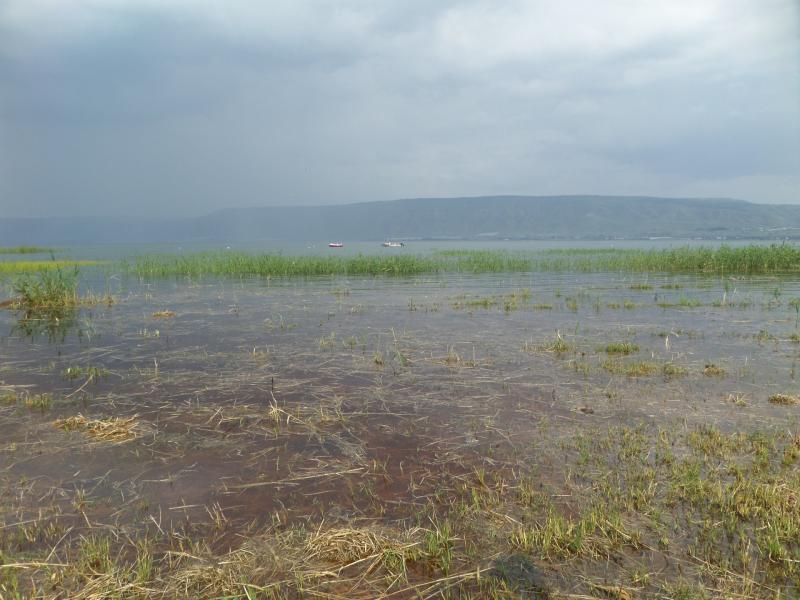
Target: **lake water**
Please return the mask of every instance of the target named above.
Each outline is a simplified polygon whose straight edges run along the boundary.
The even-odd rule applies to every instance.
[[[798,407],[769,402],[770,395],[796,393],[800,347],[794,298],[800,297],[800,277],[732,278],[627,274],[521,273],[476,275],[449,273],[406,278],[369,278],[144,280],[114,276],[109,285],[117,300],[52,317],[0,310],[0,551],[15,562],[47,558],[56,543],[63,552],[59,562],[80,563],[86,537],[109,536],[122,561],[136,548],[125,541],[150,539],[168,578],[170,556],[208,552],[215,562],[248,539],[295,526],[304,531],[333,526],[431,529],[432,519],[446,519],[458,532],[453,545],[457,568],[471,573],[485,564],[473,556],[517,556],[509,530],[556,510],[570,519],[582,513],[622,459],[611,442],[592,451],[615,466],[602,468],[568,444],[648,433],[654,441],[688,435],[688,446],[673,446],[678,457],[693,451],[697,433],[770,440],[781,457],[784,440],[798,432]],[[643,545],[623,544],[611,560],[588,560],[558,575],[560,560],[548,564],[560,589],[586,594],[590,577],[604,582],[609,568],[621,579],[640,565],[659,574],[641,586],[654,594],[658,584],[703,575],[677,563],[700,543],[694,528],[703,519],[686,508],[686,522],[673,526],[672,493],[665,491],[659,510],[625,512],[626,522],[641,524]],[[448,248],[538,250],[560,247],[666,247],[687,242],[416,242],[398,250],[357,242],[333,251],[322,244],[232,247],[237,250],[329,254],[427,252]],[[222,246],[125,246],[70,247],[59,252],[77,258],[111,259],[151,252],[189,252]],[[131,434],[106,440],[83,420],[129,419]],[[518,500],[525,484],[554,506],[533,514],[530,500]],[[411,582],[445,577],[441,571],[419,564],[409,570]],[[768,583],[791,590],[791,576],[778,573]],[[652,489],[671,491],[668,470]],[[642,449],[636,456],[648,462],[657,452]],[[39,583],[50,580],[50,572],[33,571]],[[791,463],[773,476],[790,477]],[[672,542],[658,544],[668,526]],[[505,534],[482,538],[493,527]],[[756,541],[745,550],[759,556]]]

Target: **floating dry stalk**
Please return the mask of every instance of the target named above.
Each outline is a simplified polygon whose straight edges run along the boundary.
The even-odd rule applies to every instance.
[[[107,441],[124,441],[136,437],[135,430],[137,426],[136,416],[125,418],[90,419],[80,414],[66,419],[61,419],[54,422],[54,426],[69,431],[79,431],[97,439]]]
[[[171,318],[176,316],[176,312],[169,310],[164,310],[160,311],[157,311],[151,314],[155,318]]]

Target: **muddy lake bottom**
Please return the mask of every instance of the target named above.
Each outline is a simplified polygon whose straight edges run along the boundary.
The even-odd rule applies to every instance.
[[[533,273],[361,279],[118,281],[114,305],[97,304],[54,316],[0,311],[0,598],[793,598],[800,597],[800,412],[797,379],[800,279]]]

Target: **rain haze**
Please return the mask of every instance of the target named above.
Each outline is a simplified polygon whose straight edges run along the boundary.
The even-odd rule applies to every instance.
[[[0,5],[0,211],[3,216],[130,215],[191,216],[233,206],[336,204],[409,197],[499,194],[632,194],[739,198],[764,203],[800,202],[800,37],[798,5],[794,0],[631,2],[370,2],[277,2],[8,0]]]

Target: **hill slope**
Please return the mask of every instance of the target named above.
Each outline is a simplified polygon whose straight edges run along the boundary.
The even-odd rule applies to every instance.
[[[155,242],[199,240],[249,240],[266,239],[308,241],[314,240],[451,239],[521,238],[540,239],[588,239],[669,237],[688,238],[800,238],[800,206],[755,204],[738,200],[637,197],[587,196],[489,196],[462,198],[420,198],[330,206],[264,207],[224,209],[199,218],[173,219],[136,218],[48,219],[0,219],[0,245],[31,243]]]

